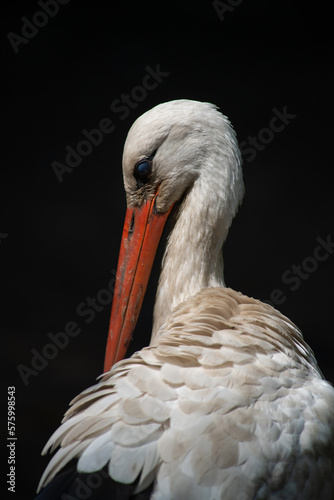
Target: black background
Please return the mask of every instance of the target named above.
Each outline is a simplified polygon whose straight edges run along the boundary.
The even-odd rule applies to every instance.
[[[24,15],[30,20],[41,8],[37,2],[12,1],[3,15],[3,109],[0,249],[2,285],[5,293],[1,302],[4,380],[2,399],[5,404],[7,386],[15,386],[17,419],[16,469],[18,498],[32,498],[39,478],[49,459],[40,457],[42,446],[58,425],[70,401],[77,393],[93,383],[102,370],[110,307],[108,303],[89,324],[76,311],[77,306],[106,287],[116,266],[125,208],[121,169],[122,148],[129,127],[138,116],[156,104],[173,99],[186,98],[214,102],[231,119],[241,143],[268,126],[275,108],[297,116],[250,161],[244,163],[246,195],[224,249],[225,276],[228,286],[265,301],[275,289],[281,289],[285,300],[277,307],[300,327],[312,348],[327,379],[334,381],[332,358],[332,275],[334,258],[331,254],[312,272],[307,272],[294,292],[281,276],[295,265],[309,265],[319,237],[324,239],[333,234],[331,160],[332,153],[331,76],[332,56],[329,36],[331,13],[311,2],[245,0],[225,13],[222,22],[211,2],[127,3],[113,8],[99,1],[83,3],[71,0],[25,44],[20,44],[16,55],[7,37],[9,31],[21,36]],[[67,144],[74,148],[83,137],[81,130],[96,128],[102,118],[111,118],[116,128],[70,173],[65,173],[60,184],[51,166],[55,160],[64,164]],[[46,334],[61,332],[68,321],[77,321],[81,331],[44,369],[29,377],[26,386],[17,370],[19,364],[31,368],[32,348],[40,352],[50,341]],[[142,83],[147,66],[154,68],[170,74],[122,120],[110,108],[111,103]],[[131,348],[131,352],[148,343],[159,263],[157,261]],[[6,438],[5,421],[1,433]]]

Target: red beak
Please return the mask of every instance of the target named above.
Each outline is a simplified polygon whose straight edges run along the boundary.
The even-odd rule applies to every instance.
[[[128,208],[126,213],[119,256],[109,329],[105,357],[104,372],[109,371],[113,364],[124,358],[134,331],[143,300],[158,245],[167,219],[172,207],[166,213],[156,213],[155,206],[156,193],[153,199],[146,201],[141,208]]]

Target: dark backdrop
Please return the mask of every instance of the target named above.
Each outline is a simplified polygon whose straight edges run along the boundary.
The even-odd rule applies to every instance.
[[[331,13],[311,2],[299,1],[231,0],[219,3],[187,1],[149,4],[137,2],[110,8],[101,2],[63,1],[63,5],[42,1],[11,1],[2,16],[3,66],[2,149],[0,253],[1,257],[1,281],[5,292],[1,304],[4,380],[3,400],[6,404],[6,386],[16,386],[16,488],[22,498],[31,498],[48,459],[40,457],[41,448],[60,421],[71,399],[101,374],[110,310],[110,296],[104,292],[115,271],[125,208],[121,169],[122,148],[129,127],[138,116],[156,104],[179,97],[214,102],[231,119],[243,148],[246,195],[224,249],[226,284],[251,296],[272,301],[300,327],[316,355],[327,379],[334,381],[332,358],[332,276],[333,267],[332,180],[329,169],[332,158],[332,121],[329,107],[332,96],[332,56],[329,43]],[[156,282],[160,263],[156,263],[131,352],[148,343]],[[67,347],[56,348],[52,336],[72,327],[75,321],[78,335],[67,338]],[[96,146],[81,143],[87,133],[102,124],[109,132],[95,138]],[[103,300],[95,314],[79,315],[87,309],[87,297]],[[68,159],[78,165],[59,174],[68,152],[73,151]],[[122,112],[119,107],[122,96],[131,96]],[[72,156],[77,147],[87,155],[81,158]],[[160,75],[148,79],[147,74],[154,71]]]

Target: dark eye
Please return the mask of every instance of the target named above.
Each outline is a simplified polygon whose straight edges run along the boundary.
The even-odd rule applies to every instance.
[[[152,160],[148,159],[146,160],[142,160],[136,164],[135,168],[134,169],[134,176],[137,182],[138,189],[144,185],[149,181],[149,177],[151,170],[151,161]]]

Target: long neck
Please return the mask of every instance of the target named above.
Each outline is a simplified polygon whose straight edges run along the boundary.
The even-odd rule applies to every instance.
[[[179,215],[173,230],[170,235],[163,260],[163,264],[158,286],[154,311],[154,319],[151,342],[155,340],[156,333],[174,307],[202,289],[208,287],[225,286],[223,272],[222,244],[226,237],[230,222],[232,217],[223,205],[217,185],[213,186],[206,185],[204,180],[199,177],[185,199],[180,209]]]

